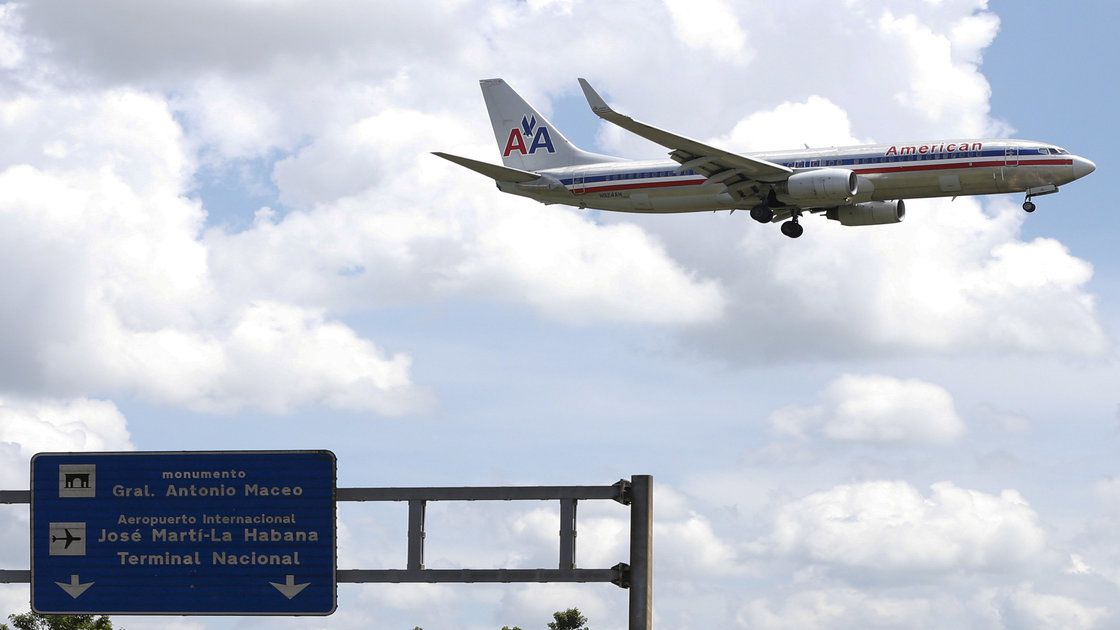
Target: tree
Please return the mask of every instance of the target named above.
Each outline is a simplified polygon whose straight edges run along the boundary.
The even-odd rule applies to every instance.
[[[15,630],[114,630],[109,617],[89,615],[42,615],[32,612],[20,614],[11,614],[8,618]],[[11,630],[7,624],[0,624],[0,630]]]
[[[503,626],[501,630],[520,630],[522,629],[518,626],[511,627],[507,626]]]
[[[586,626],[588,619],[581,614],[577,608],[571,608],[561,612],[555,612],[553,615],[555,621],[547,623],[549,630],[591,630]]]

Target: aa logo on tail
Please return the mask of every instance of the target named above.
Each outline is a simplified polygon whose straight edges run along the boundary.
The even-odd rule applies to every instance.
[[[549,134],[548,128],[543,125],[538,126],[535,117],[527,118],[523,116],[520,128],[513,128],[510,132],[503,153],[504,158],[515,151],[523,155],[528,154],[534,154],[539,149],[543,149],[550,153],[556,153]],[[530,144],[526,146],[526,139],[531,139]]]

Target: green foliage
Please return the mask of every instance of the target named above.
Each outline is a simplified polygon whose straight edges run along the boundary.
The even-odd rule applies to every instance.
[[[548,625],[549,630],[591,630],[586,626],[588,619],[581,614],[577,608],[571,608],[564,611],[554,613],[554,622],[549,622]]]
[[[0,624],[0,630],[114,630],[109,618],[105,616],[96,617],[92,615],[42,615],[32,612],[20,614],[11,614],[8,618],[12,625],[12,629],[6,624]]]
[[[511,627],[507,626],[503,626],[500,630],[520,630],[522,629],[518,626]]]

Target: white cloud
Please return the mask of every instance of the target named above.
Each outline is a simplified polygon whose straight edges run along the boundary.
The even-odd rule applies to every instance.
[[[564,15],[571,15],[577,0],[528,0],[528,4],[533,11],[552,11]]]
[[[1006,490],[997,495],[960,488],[947,481],[933,484],[927,497],[908,483],[897,481],[879,481],[837,486],[785,504],[776,512],[772,533],[758,545],[760,550],[801,558],[815,563],[875,571],[918,573],[964,570],[998,571],[1016,567],[1037,557],[1044,550],[1045,536],[1034,511],[1017,491]]]
[[[951,395],[941,386],[915,379],[903,379],[874,375],[843,375],[831,383],[821,394],[821,404],[812,407],[796,406],[783,407],[770,415],[770,422],[775,431],[781,434],[803,437],[810,431],[820,433],[833,440],[888,443],[943,443],[953,441],[965,432],[965,426],[956,411]]]
[[[720,321],[725,297],[718,283],[682,268],[667,255],[660,243],[635,226],[624,224],[597,226],[568,212],[550,212],[535,218],[519,212],[493,226],[480,240],[483,255],[464,266],[471,283],[479,288],[494,283],[508,296],[521,294],[526,301],[562,320],[583,323],[608,320],[670,324]]]
[[[523,628],[535,627],[553,618],[552,613],[574,607],[600,627],[612,621],[616,623],[622,622],[621,607],[605,598],[602,585],[556,584],[531,584],[509,589],[503,596],[495,616],[495,623],[512,626],[517,625]]]
[[[731,7],[722,0],[685,1],[681,0],[665,0],[664,4],[670,14],[677,37],[689,47],[700,53],[712,53],[718,58],[731,64],[746,65],[754,55],[749,46],[746,35]]]
[[[151,399],[197,409],[234,410],[247,407],[279,412],[310,404],[394,414],[417,409],[426,396],[410,382],[410,359],[406,354],[388,355],[318,309],[253,300],[214,283],[200,231],[205,216],[198,204],[181,196],[193,166],[179,129],[162,99],[128,89],[61,98],[26,95],[0,103],[0,124],[11,139],[0,153],[0,212],[0,267],[4,268],[7,299],[0,303],[0,344],[9,358],[1,368],[11,383],[26,390],[96,391],[133,391]]]
[[[782,599],[755,599],[740,608],[735,619],[741,627],[762,629],[795,628],[809,630],[822,630],[852,628],[925,628],[949,630],[962,627],[979,627],[1009,630],[1086,630],[1102,627],[1108,611],[1103,607],[1087,605],[1071,597],[1038,591],[1028,583],[1011,588],[987,588],[972,596],[958,597],[943,591],[921,595],[910,595],[861,590],[845,587],[807,588],[793,593]]]
[[[120,451],[133,449],[125,417],[112,402],[84,398],[65,400],[0,395],[0,490],[26,490],[30,484],[30,457],[40,452],[106,451]],[[26,541],[29,528],[29,511],[26,505],[4,506],[0,519],[0,539],[8,541]],[[0,547],[0,568],[16,569],[29,567],[29,550],[26,544],[7,544]],[[27,593],[25,586],[0,590],[0,599],[17,598],[22,591],[24,604],[0,609],[15,612],[26,610]]]
[[[742,570],[738,554],[733,546],[716,535],[707,517],[697,513],[693,513],[683,520],[655,522],[655,527],[658,545],[654,563],[668,575],[680,576],[695,572],[710,575],[730,575]]]
[[[1012,630],[1086,630],[1102,627],[1101,622],[1107,617],[1107,608],[1087,605],[1073,598],[1062,595],[1036,592],[1030,585],[1023,585],[1009,592],[991,593],[983,594],[995,608],[1004,628]]]
[[[391,416],[415,410],[425,404],[427,395],[410,382],[411,358],[403,354],[390,356],[343,324],[326,320],[322,314],[288,305],[256,301],[247,306],[223,342],[220,369],[214,370],[201,381],[201,391],[183,397],[182,404],[204,408],[226,408],[259,407],[268,411],[283,412],[299,406],[313,404],[348,410],[373,410]]]
[[[274,149],[285,148],[296,140],[281,122],[280,115],[274,106],[260,97],[256,92],[223,76],[210,76],[195,83],[189,92],[173,100],[172,104],[175,109],[184,113],[192,138],[204,153],[212,152],[223,158],[255,157]]]
[[[420,159],[432,160],[424,149],[434,131],[453,129],[458,121],[451,116],[434,116],[407,109],[387,109],[343,127],[328,129],[311,144],[293,155],[278,162],[274,169],[274,179],[279,189],[281,200],[293,208],[306,209],[360,193],[377,184],[382,184],[387,177]]]
[[[654,562],[656,574],[680,580],[705,576],[727,576],[743,573],[744,567],[736,543],[717,533],[710,518],[692,505],[693,501],[664,484],[657,484],[655,490],[655,545]],[[620,561],[626,561],[630,526],[629,519],[622,517],[606,517],[596,513],[581,516],[579,523],[578,555],[581,566],[608,567]]]
[[[373,587],[363,588],[363,598],[377,606],[417,612],[432,608],[432,602],[440,602],[439,608],[443,608],[450,604],[454,603],[457,598],[457,593],[451,586],[443,584],[380,584]]]
[[[962,17],[952,26],[950,38],[954,58],[963,63],[977,63],[982,60],[983,51],[992,43],[999,30],[1000,21],[996,15],[989,13],[979,13]]]
[[[0,125],[7,139],[0,149],[0,167],[26,165],[49,173],[98,173],[111,176],[137,194],[157,194],[184,184],[194,167],[193,158],[182,146],[183,136],[164,99],[158,95],[128,88],[113,88],[91,93],[61,91],[53,87],[37,87],[7,94],[0,101]],[[150,220],[168,218],[158,214]]]
[[[986,15],[951,25],[947,32],[937,31],[925,24],[915,15],[896,16],[889,11],[883,13],[878,22],[878,27],[885,44],[891,48],[892,54],[904,56],[916,75],[904,91],[897,92],[894,97],[899,104],[940,125],[952,125],[967,137],[984,136],[990,125],[986,118],[989,108],[990,89],[986,80],[977,70],[980,51],[990,43],[998,29],[998,20]]]
[[[2,584],[0,587],[0,610],[7,611],[11,611],[11,613],[5,612],[5,614],[12,614],[22,612],[26,612],[30,610],[30,600],[29,587],[26,585]],[[4,621],[7,622],[6,615]]]
[[[978,418],[985,424],[998,430],[1009,433],[1022,433],[1028,431],[1032,425],[1032,420],[1028,415],[1021,412],[1001,409],[989,404],[982,404],[977,411]]]
[[[950,612],[936,607],[931,601],[921,598],[902,598],[878,596],[847,588],[798,591],[777,605],[765,599],[756,599],[743,606],[737,614],[736,620],[741,627],[763,630],[794,628],[801,630],[817,630],[851,628],[941,628],[958,627],[943,623]]]
[[[905,224],[854,229],[815,219],[806,220],[806,235],[794,244],[768,226],[745,226],[720,236],[715,225],[689,227],[687,235],[665,236],[653,220],[642,220],[642,225],[670,240],[668,249],[681,253],[682,240],[708,231],[731,260],[709,260],[710,253],[685,254],[681,259],[721,282],[729,299],[725,323],[690,332],[686,340],[730,361],[757,363],[765,360],[900,354],[1032,353],[1099,357],[1110,346],[1097,313],[1096,300],[1086,289],[1094,269],[1053,239],[1018,240],[1023,214],[1007,202],[993,202],[994,215],[986,214],[974,199],[918,201],[909,204]]]
[[[424,300],[465,295],[531,305],[548,316],[566,322],[591,323],[616,321],[673,325],[719,321],[725,298],[719,284],[677,264],[656,238],[628,223],[600,225],[570,210],[492,194],[492,184],[428,154],[426,150],[465,141],[451,117],[389,110],[331,134],[277,165],[275,178],[283,197],[300,206],[316,206],[313,210],[291,213],[279,221],[259,219],[252,229],[236,234],[208,233],[214,272],[244,292],[267,298],[358,309],[401,300]],[[440,181],[438,199],[418,194],[417,182]]]
[[[30,35],[50,42],[49,60],[88,79],[122,82],[176,83],[215,71],[243,78],[276,69],[280,63],[297,70],[303,66],[349,69],[353,64],[352,55],[383,71],[398,67],[408,59],[425,53],[426,38],[416,37],[427,29],[445,34],[453,44],[470,5],[446,5],[440,11],[420,10],[408,5],[369,5],[338,2],[323,3],[303,0],[279,2],[203,2],[161,7],[150,3],[114,2],[99,8],[73,7],[68,11],[55,6],[34,2],[19,5],[17,11]]]
[[[1093,487],[1093,491],[1099,501],[1111,508],[1120,508],[1120,477],[1110,476],[1095,483]]]
[[[0,6],[0,69],[10,69],[18,67],[25,60],[25,42],[21,41],[23,38],[20,32],[22,23],[17,13],[16,6],[11,4]]]
[[[855,145],[861,141],[852,135],[851,124],[846,111],[828,99],[817,95],[812,95],[803,102],[785,102],[770,110],[753,113],[736,123],[729,134],[712,140],[713,145],[749,151],[758,151],[799,148],[804,144],[816,147]]]
[[[26,462],[37,452],[99,451],[132,450],[125,418],[111,401],[86,399],[61,400],[15,398],[10,396],[0,396],[0,444],[16,445],[23,469],[27,468]],[[26,473],[15,478],[5,477],[5,484],[27,483]]]

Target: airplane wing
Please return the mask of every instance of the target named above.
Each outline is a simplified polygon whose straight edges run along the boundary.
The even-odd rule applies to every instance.
[[[516,182],[521,183],[540,179],[541,175],[531,172],[492,164],[441,152],[433,152],[433,154],[498,181]]]
[[[794,172],[790,168],[764,160],[733,153],[651,126],[619,113],[610,108],[585,79],[580,77],[579,81],[592,111],[598,116],[635,134],[672,150],[669,157],[682,164],[682,169],[691,168],[707,176],[710,181],[723,183],[734,192],[740,192],[740,196],[747,197],[758,190],[745,190],[754,182],[774,182],[786,180]]]

